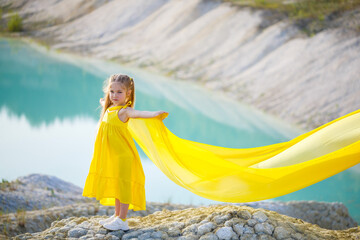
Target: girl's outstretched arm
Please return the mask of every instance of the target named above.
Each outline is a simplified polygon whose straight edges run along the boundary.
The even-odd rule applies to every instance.
[[[168,115],[168,112],[162,111],[142,111],[136,110],[130,107],[127,107],[127,113],[128,117],[133,118],[151,118],[159,116],[161,119],[165,119]]]

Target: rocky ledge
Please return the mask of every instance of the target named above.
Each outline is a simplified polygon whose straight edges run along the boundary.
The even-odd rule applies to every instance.
[[[24,176],[22,176],[13,181],[8,181],[4,179],[0,184],[0,211],[4,213],[15,212],[22,210],[26,210],[43,209],[56,206],[62,206],[82,202],[87,202],[86,198],[82,196],[82,188],[51,175],[39,174],[34,173]]]
[[[45,239],[49,238],[60,239],[65,238],[120,239],[134,238],[143,239],[151,238],[168,239],[229,239],[233,238],[248,239],[280,239],[284,237],[290,239],[354,239],[360,236],[358,224],[351,217],[345,205],[339,202],[291,201],[287,202],[273,201],[262,201],[246,203],[232,204],[227,203],[209,206],[199,206],[169,203],[146,202],[146,211],[129,211],[127,216],[130,224],[131,230],[127,232],[118,231],[110,232],[100,226],[97,221],[113,214],[114,206],[101,206],[97,200],[81,197],[82,189],[70,183],[53,176],[38,174],[30,174],[9,182],[5,180],[1,185],[0,194],[1,201],[0,222],[0,239],[14,238],[19,239]]]
[[[41,232],[33,233],[26,233],[17,236],[13,239],[128,239],[175,239],[184,240],[199,239],[203,240],[222,239],[319,239],[360,239],[360,227],[356,227],[344,230],[330,230],[322,228],[315,224],[311,224],[299,219],[287,216],[271,211],[263,209],[256,209],[246,206],[224,205],[214,205],[214,206],[191,208],[180,210],[172,210],[164,209],[143,217],[139,216],[128,218],[130,230],[126,231],[108,231],[97,222],[107,216],[77,217],[72,217],[52,222],[51,227]]]

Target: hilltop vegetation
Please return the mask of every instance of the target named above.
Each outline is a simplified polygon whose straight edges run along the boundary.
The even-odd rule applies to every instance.
[[[230,2],[240,6],[248,6],[259,9],[269,9],[277,12],[291,19],[306,32],[310,35],[312,35],[332,25],[330,23],[335,19],[343,17],[345,15],[349,14],[349,19],[360,12],[360,0],[225,0],[225,2]],[[351,27],[360,33],[360,25],[358,22],[356,25]]]

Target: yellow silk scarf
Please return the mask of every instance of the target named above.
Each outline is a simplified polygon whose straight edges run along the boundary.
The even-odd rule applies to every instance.
[[[138,118],[129,120],[128,128],[132,136],[145,153],[164,174],[177,184],[202,197],[223,202],[248,202],[268,199],[284,195],[301,189],[323,180],[360,163],[360,109],[299,136],[289,141],[260,147],[238,149],[215,146],[179,138],[166,128],[159,116],[154,118]]]

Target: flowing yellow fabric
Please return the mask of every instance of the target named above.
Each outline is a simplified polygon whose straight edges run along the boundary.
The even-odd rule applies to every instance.
[[[130,120],[128,127],[132,136],[145,153],[164,174],[177,184],[202,197],[223,202],[248,202],[268,199],[284,195],[301,189],[323,180],[360,163],[360,109],[299,136],[289,141],[261,147],[236,149],[215,146],[179,138],[167,129],[160,117],[154,118],[138,118]]]

